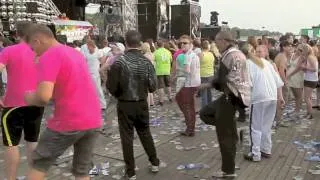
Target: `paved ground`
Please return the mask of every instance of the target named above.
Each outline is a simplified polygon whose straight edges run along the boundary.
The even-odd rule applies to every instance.
[[[164,107],[155,107],[150,110],[152,130],[156,144],[158,153],[160,158],[164,162],[160,172],[156,175],[149,173],[147,157],[137,137],[134,144],[137,169],[137,176],[139,180],[182,180],[209,179],[212,173],[220,169],[221,159],[215,132],[214,127],[203,125],[199,119],[197,122],[197,132],[195,137],[190,138],[184,137],[180,137],[177,132],[184,129],[182,116],[176,105],[167,103]],[[320,141],[320,113],[316,112],[315,119],[310,121],[300,118],[300,124],[292,122],[290,127],[286,128],[279,128],[273,136],[273,154],[271,159],[263,159],[263,161],[258,163],[251,163],[243,160],[243,153],[248,151],[248,137],[246,134],[244,142],[238,144],[237,159],[236,163],[241,168],[237,172],[239,180],[260,180],[264,179],[277,180],[285,180],[296,179],[313,180],[320,179],[320,175],[313,175],[310,170],[319,170],[320,162],[313,162],[304,160],[311,152],[316,153],[320,153],[319,149],[312,149],[307,145],[303,148],[299,148],[292,142],[297,141],[304,143],[314,140]],[[110,105],[109,112],[109,117],[113,119],[114,123],[114,133],[112,137],[100,136],[95,149],[94,163],[99,166],[101,163],[110,162],[109,175],[105,176],[100,172],[98,176],[93,177],[92,179],[101,179],[106,180],[121,179],[123,168],[123,161],[121,148],[116,119],[114,103]],[[66,157],[60,159],[58,165],[53,167],[50,171],[48,180],[63,180],[72,179],[70,172],[71,161],[67,151]],[[178,165],[184,165],[190,163],[201,163],[204,167],[199,169],[189,170],[177,170]],[[25,174],[26,170],[26,159],[24,154],[22,154],[22,162],[18,172],[21,176]],[[2,177],[3,171],[3,146],[0,146],[0,177]],[[238,127],[246,127],[248,123],[239,123]],[[289,105],[286,112],[292,110],[292,105]],[[158,119],[156,122],[154,118]]]

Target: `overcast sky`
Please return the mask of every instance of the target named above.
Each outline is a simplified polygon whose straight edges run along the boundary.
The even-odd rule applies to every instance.
[[[267,30],[274,31],[299,33],[301,28],[308,28],[312,26],[320,24],[320,19],[318,14],[320,6],[320,0],[200,0],[200,4],[202,8],[202,13],[201,22],[209,23],[211,10],[219,12],[219,17],[220,21],[227,21],[231,27],[250,28],[261,29],[265,26]],[[170,0],[171,4],[179,4],[181,0]],[[92,12],[92,9],[88,10]]]
[[[202,13],[201,22],[209,23],[211,10],[219,12],[219,17],[220,21],[227,21],[231,27],[236,26],[242,28],[249,28],[262,29],[262,26],[271,31],[290,32],[299,33],[301,28],[308,28],[314,25],[320,25],[320,19],[318,14],[320,6],[320,0],[199,0],[202,8]],[[172,4],[180,3],[180,0],[171,0]]]

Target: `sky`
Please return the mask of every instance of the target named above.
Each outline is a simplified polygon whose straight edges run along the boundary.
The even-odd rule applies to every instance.
[[[217,11],[219,14],[219,22],[224,21],[228,22],[230,27],[251,28],[262,30],[262,27],[269,31],[292,32],[298,34],[302,28],[311,28],[312,26],[320,24],[320,19],[317,14],[320,6],[320,0],[200,0],[200,4],[202,9],[202,13],[201,22],[208,23],[210,22],[210,11]],[[171,0],[170,4],[179,4],[181,0]]]

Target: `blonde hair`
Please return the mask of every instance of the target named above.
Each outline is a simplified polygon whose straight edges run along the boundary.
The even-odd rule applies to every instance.
[[[140,48],[143,53],[151,52],[151,49],[149,43],[145,42],[146,43],[142,43]]]
[[[215,43],[213,41],[210,45],[210,51],[217,57],[221,57],[221,55]]]
[[[255,50],[257,48],[258,44],[257,38],[254,36],[249,36],[247,41]]]
[[[303,43],[297,46],[299,47],[296,49],[300,49],[304,52],[302,53],[308,56],[313,54],[313,50],[311,46],[309,44]]]
[[[209,41],[205,40],[206,41],[203,41],[201,45],[202,47],[202,49],[206,50],[210,50],[210,45]]]

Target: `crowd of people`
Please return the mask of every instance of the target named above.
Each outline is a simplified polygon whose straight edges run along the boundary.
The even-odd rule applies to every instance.
[[[273,127],[287,126],[282,116],[282,111],[292,93],[295,101],[295,110],[291,115],[297,120],[303,116],[309,119],[313,118],[313,108],[320,110],[320,92],[318,88],[317,105],[312,105],[312,93],[319,85],[319,73],[318,59],[320,55],[317,44],[304,35],[297,41],[291,33],[281,37],[279,41],[263,36],[261,40],[250,36],[246,42],[237,41],[229,31],[222,31],[217,34],[214,40],[194,39],[187,35],[183,35],[177,40],[159,40],[155,42],[151,39],[142,42],[141,34],[136,31],[128,31],[125,36],[125,42],[109,42],[106,38],[97,43],[91,36],[85,37],[83,43],[76,41],[71,47],[58,42],[49,28],[43,25],[26,23],[18,23],[17,30],[19,43],[7,47],[1,46],[0,59],[0,71],[7,70],[6,93],[1,103],[2,109],[1,125],[5,149],[5,175],[7,180],[15,180],[20,156],[18,147],[23,131],[27,146],[27,156],[30,167],[27,178],[31,180],[44,179],[50,167],[70,146],[74,146],[74,151],[72,172],[77,180],[91,179],[88,174],[92,164],[92,152],[99,132],[110,135],[112,131],[112,123],[107,114],[106,95],[111,95],[117,99],[117,108],[120,136],[126,169],[126,178],[130,180],[136,179],[133,149],[134,127],[150,160],[150,170],[154,173],[158,173],[160,163],[149,126],[149,107],[157,105],[162,106],[175,101],[185,118],[186,128],[180,135],[190,137],[195,136],[195,126],[197,113],[204,123],[215,126],[222,158],[221,172],[214,174],[214,177],[225,178],[236,178],[235,168],[236,144],[238,139],[237,122],[246,122],[246,109],[249,109],[251,149],[243,156],[246,160],[256,162],[272,157],[272,146],[271,133]],[[46,130],[39,136],[44,107],[52,100],[54,105],[53,116],[48,119]],[[212,87],[223,94],[213,100]],[[303,100],[306,104],[306,115],[301,110]],[[197,109],[196,102],[201,99],[201,109]],[[160,99],[155,103],[155,92]],[[236,111],[239,115],[236,119]]]

